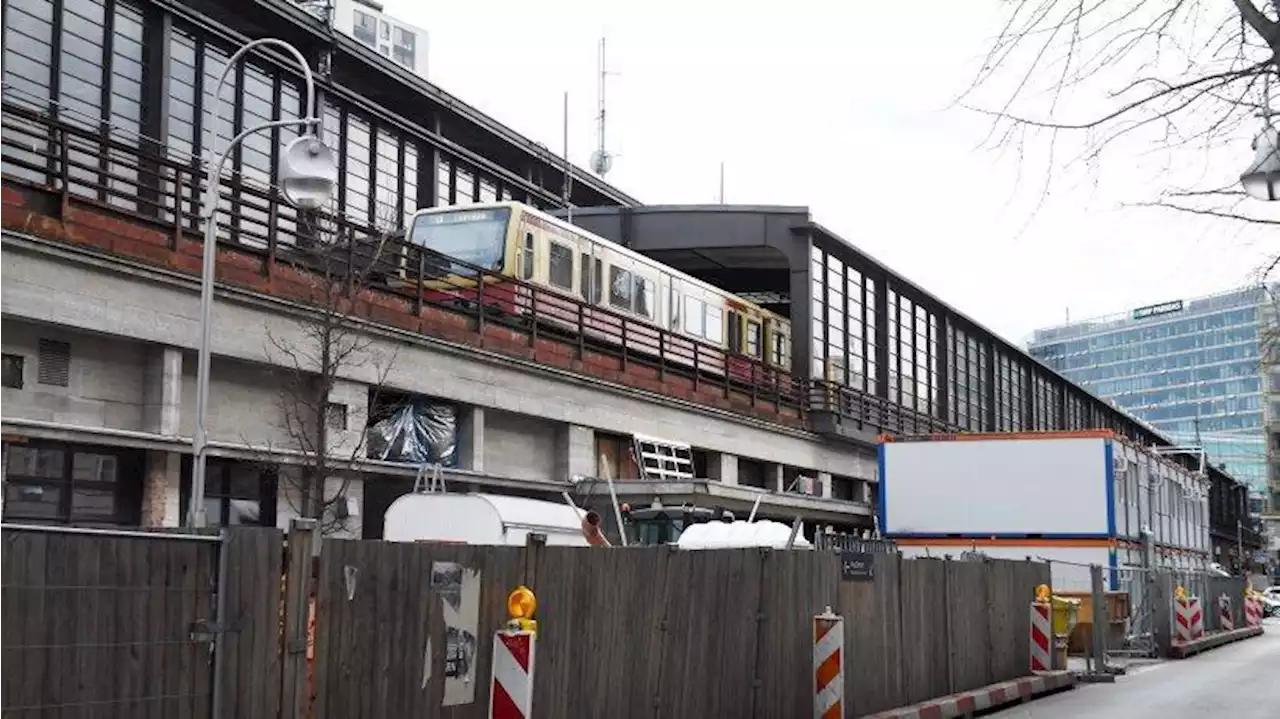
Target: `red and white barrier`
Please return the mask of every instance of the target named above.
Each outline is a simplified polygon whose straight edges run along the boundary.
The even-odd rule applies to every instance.
[[[495,634],[493,647],[492,674],[489,719],[528,719],[531,715],[531,702],[533,691],[533,678],[535,639],[533,632],[515,631],[500,631]]]
[[[813,623],[814,719],[844,719],[844,685],[843,672],[844,620],[828,607],[823,614],[815,616]]]
[[[1220,629],[1223,631],[1229,631],[1234,630],[1235,626],[1231,599],[1228,595],[1224,594],[1219,597],[1218,606],[1219,604]]]
[[[1030,671],[1035,672],[1043,672],[1052,670],[1051,651],[1052,636],[1051,613],[1051,608],[1048,603],[1032,602],[1030,606]]]
[[[1198,597],[1175,597],[1175,621],[1176,631],[1175,640],[1181,642],[1189,642],[1203,638],[1203,613],[1200,606],[1200,601]]]
[[[1244,611],[1245,625],[1249,627],[1261,626],[1263,618],[1262,613],[1262,603],[1258,598],[1250,596],[1244,598]]]

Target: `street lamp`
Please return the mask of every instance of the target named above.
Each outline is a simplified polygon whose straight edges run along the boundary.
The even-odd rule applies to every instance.
[[[202,204],[201,216],[205,223],[201,285],[200,328],[196,385],[196,414],[193,441],[193,465],[188,525],[199,528],[206,525],[204,495],[207,445],[206,419],[210,378],[213,289],[215,278],[217,228],[216,223],[217,203],[222,170],[235,148],[248,136],[271,128],[299,125],[308,130],[321,122],[316,114],[314,80],[312,72],[304,57],[295,47],[279,39],[265,38],[247,43],[229,58],[216,86],[213,103],[215,121],[208,123],[206,134],[210,157],[208,181]],[[253,49],[269,45],[277,47],[291,55],[302,71],[306,88],[305,117],[265,122],[244,130],[234,137],[220,155],[216,152],[217,128],[221,119],[221,92],[228,76],[243,56]],[[322,206],[329,200],[337,183],[337,168],[333,152],[311,132],[290,141],[281,155],[277,181],[287,201],[303,210],[313,210]]]
[[[1280,135],[1268,119],[1267,124],[1255,138],[1253,144],[1255,159],[1240,177],[1241,184],[1248,195],[1259,200],[1270,201],[1280,200],[1280,139]]]

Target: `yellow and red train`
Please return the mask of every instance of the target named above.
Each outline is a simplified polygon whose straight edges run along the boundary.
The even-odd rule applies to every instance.
[[[410,219],[406,241],[461,262],[429,261],[422,290],[430,300],[472,302],[509,315],[533,315],[537,321],[584,333],[591,339],[650,355],[662,354],[669,363],[688,365],[713,374],[725,372],[742,379],[759,379],[761,366],[787,374],[791,368],[791,326],[787,319],[647,257],[521,203],[503,202],[418,210]],[[721,352],[700,351],[710,345]]]

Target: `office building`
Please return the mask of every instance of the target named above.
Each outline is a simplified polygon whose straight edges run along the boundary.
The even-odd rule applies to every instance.
[[[328,18],[335,30],[351,37],[372,50],[423,78],[427,78],[427,31],[387,15],[382,5],[374,0],[305,0],[298,4],[322,19]]]
[[[1223,466],[1236,478],[1250,487],[1250,510],[1261,513],[1266,504],[1267,464],[1262,357],[1263,326],[1272,293],[1261,284],[1189,300],[1178,299],[1138,308],[1122,314],[1037,330],[1029,343],[1029,352],[1074,382],[1184,444],[1204,446],[1213,465]]]

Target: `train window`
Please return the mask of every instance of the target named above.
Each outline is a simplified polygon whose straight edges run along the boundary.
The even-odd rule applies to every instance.
[[[786,358],[788,357],[789,351],[786,335],[776,330],[772,335],[771,362],[775,365],[782,367],[787,366]]]
[[[722,343],[724,339],[723,326],[723,316],[722,309],[718,307],[707,306],[706,313],[705,332],[704,336],[708,339],[718,343]]]
[[[697,336],[704,336],[704,329],[705,305],[699,300],[686,296],[684,300],[685,308],[684,328],[687,333]]]
[[[669,321],[668,328],[674,330],[679,329],[681,317],[681,297],[672,283],[669,288],[669,296],[668,305]],[[669,277],[668,282],[672,282]]]
[[[633,309],[633,277],[630,272],[617,267],[610,267],[610,290],[609,301],[612,306],[621,309],[625,309],[629,311]]]
[[[655,283],[651,280],[646,278],[637,276],[635,283],[635,309],[636,313],[652,319],[655,315],[654,310],[654,303],[656,299]]]
[[[527,231],[524,241],[521,265],[521,278],[525,280],[532,280],[534,273],[535,241],[533,233]]]
[[[574,254],[573,250],[556,242],[551,242],[549,248],[549,282],[553,285],[568,290],[572,290],[574,273],[573,269]]]
[[[753,358],[757,359],[761,359],[761,325],[753,321],[748,321],[746,329],[746,345],[745,350],[746,354]]]

